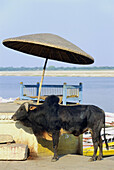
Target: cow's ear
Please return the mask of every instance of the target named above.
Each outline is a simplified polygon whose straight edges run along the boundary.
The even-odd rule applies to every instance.
[[[25,108],[28,113],[29,110],[29,103],[24,103]]]
[[[30,108],[30,110],[34,110],[38,107],[34,106],[30,106],[29,110]]]

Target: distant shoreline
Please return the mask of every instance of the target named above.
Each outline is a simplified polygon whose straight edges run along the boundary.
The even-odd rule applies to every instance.
[[[69,70],[64,71],[64,70],[62,71],[58,70],[54,71],[56,70],[52,70],[50,71],[46,70],[45,75],[45,76],[54,77],[114,77],[114,70],[75,70],[67,71]],[[42,71],[38,71],[40,70],[36,71],[0,71],[0,76],[40,76],[42,75]]]
[[[112,66],[101,66],[97,67],[99,66],[85,67],[86,66],[80,67],[61,67],[49,66],[45,68],[47,69],[45,70],[50,71],[92,71],[90,70],[94,71],[98,71],[105,70],[103,71],[108,70],[114,70],[114,67]],[[0,71],[42,71],[43,69],[43,67],[0,67]]]

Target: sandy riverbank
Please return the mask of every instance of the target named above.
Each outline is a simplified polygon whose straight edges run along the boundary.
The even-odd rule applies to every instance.
[[[84,71],[80,70],[81,71],[47,71],[45,72],[45,76],[49,76],[58,77],[56,76],[60,77],[61,75],[61,77],[65,76],[70,77],[114,77],[114,70],[96,70],[98,71],[90,70],[92,71],[88,70]],[[42,75],[42,71],[0,71],[0,76],[40,76]]]
[[[99,170],[113,170],[114,168],[114,156],[110,157],[107,157],[100,161],[88,162],[88,160],[89,158],[85,156],[75,155],[68,154],[68,155],[61,156],[59,160],[56,162],[51,162],[51,158],[53,157],[48,157],[40,158],[40,157],[35,160],[19,161],[0,161],[0,169],[5,170],[24,170],[43,170],[78,170],[90,170],[90,169],[94,170],[98,169]]]

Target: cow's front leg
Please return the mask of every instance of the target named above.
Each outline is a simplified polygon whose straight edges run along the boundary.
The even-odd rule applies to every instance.
[[[59,141],[59,133],[61,132],[57,131],[55,133],[54,131],[52,135],[53,141],[53,145],[54,153],[54,157],[52,158],[52,162],[54,162],[58,160],[57,150]]]

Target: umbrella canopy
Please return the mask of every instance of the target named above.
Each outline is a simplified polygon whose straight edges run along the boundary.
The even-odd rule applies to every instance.
[[[3,44],[7,47],[11,48],[15,50],[41,57],[64,62],[78,64],[92,64],[94,61],[94,59],[88,54],[72,43],[59,36],[52,34],[43,33],[39,34],[35,34],[22,36],[14,38],[10,38],[3,41]]]
[[[76,64],[92,64],[94,61],[94,59],[88,54],[75,45],[68,41],[64,39],[59,36],[52,34],[43,33],[41,34],[35,34],[22,36],[14,38],[10,38],[3,41],[3,44],[7,47],[11,48],[15,50],[41,57],[46,58],[46,60],[44,66],[43,72],[40,85],[39,91],[37,104],[39,104],[41,89],[42,84],[44,76],[47,60],[50,59],[64,62]]]

